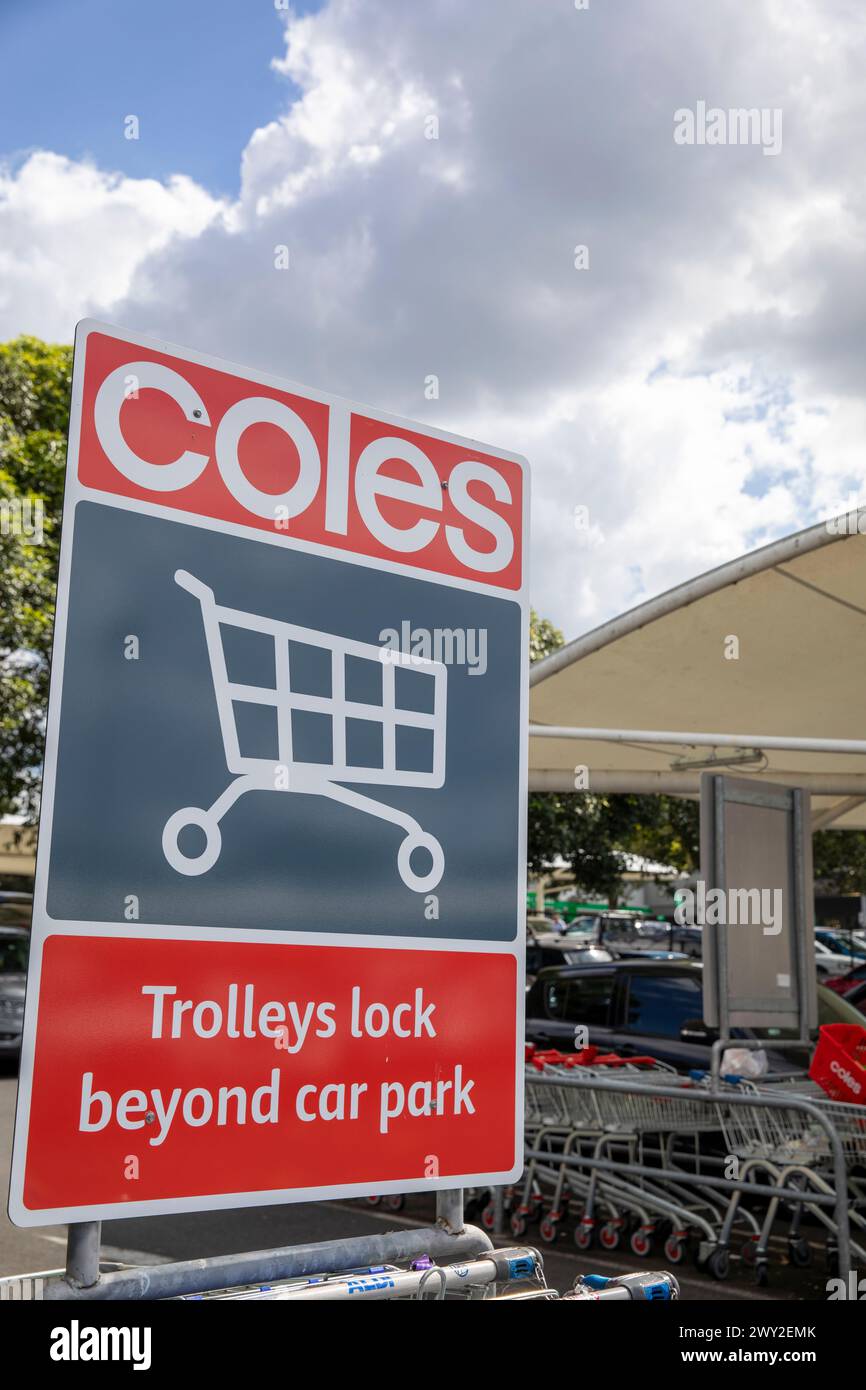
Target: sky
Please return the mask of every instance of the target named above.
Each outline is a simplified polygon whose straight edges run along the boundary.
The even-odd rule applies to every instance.
[[[866,490],[864,371],[866,188],[864,169],[866,14],[859,0],[651,0],[327,0],[285,8],[281,0],[149,0],[146,6],[87,0],[50,8],[0,0],[0,342],[25,332],[68,343],[78,318],[93,316],[526,454],[533,470],[531,601],[570,638],[682,581],[848,506]],[[764,121],[740,136],[727,111],[756,110]],[[439,376],[439,399],[425,398],[428,375]],[[275,268],[278,246],[289,247],[289,270]]]

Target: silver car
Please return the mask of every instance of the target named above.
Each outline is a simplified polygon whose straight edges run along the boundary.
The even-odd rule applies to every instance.
[[[25,990],[30,936],[28,931],[21,928],[0,926],[0,1058],[17,1058],[21,1049],[24,1011]]]

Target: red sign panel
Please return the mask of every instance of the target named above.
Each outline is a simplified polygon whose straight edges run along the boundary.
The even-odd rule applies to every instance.
[[[450,438],[369,416],[338,400],[326,402],[151,349],[144,349],[97,332],[90,335],[85,376],[79,479],[87,487],[301,540],[515,591],[521,587],[523,473],[519,464]]]
[[[25,1198],[29,1209],[72,1208],[195,1198],[203,1208],[226,1192],[268,1200],[269,1193],[314,1184],[322,1196],[349,1186],[404,1181],[423,1188],[432,1179],[462,1176],[468,1154],[487,1171],[508,1171],[515,1161],[513,1077],[501,1058],[515,1053],[515,962],[508,954],[472,954],[471,969],[462,953],[96,937],[84,949],[76,936],[53,936],[44,947]],[[480,1053],[477,1044],[479,999],[496,1024],[496,1047]],[[61,1162],[55,1139],[65,1135]]]

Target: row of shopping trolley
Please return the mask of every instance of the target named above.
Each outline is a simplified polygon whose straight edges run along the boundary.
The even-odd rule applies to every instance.
[[[612,1252],[626,1242],[640,1258],[662,1243],[666,1263],[677,1266],[693,1249],[699,1264],[720,1280],[728,1275],[732,1245],[743,1236],[742,1259],[754,1266],[757,1283],[767,1283],[771,1242],[784,1218],[789,1262],[802,1267],[811,1262],[813,1245],[804,1232],[825,1231],[829,1264],[866,1261],[866,1107],[831,1100],[806,1077],[762,1082],[696,1073],[684,1077],[651,1057],[624,1059],[590,1049],[571,1055],[528,1049],[525,1095],[526,1167],[522,1184],[503,1194],[512,1235],[520,1240],[537,1220],[542,1243],[554,1244],[569,1226],[578,1249],[586,1251],[595,1243]],[[483,1212],[483,1223],[492,1229],[497,1221],[497,1205],[492,1199]]]

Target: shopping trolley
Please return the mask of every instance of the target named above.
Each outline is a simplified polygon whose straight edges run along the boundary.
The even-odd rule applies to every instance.
[[[839,1141],[844,1159],[848,1219],[854,1235],[850,1248],[857,1259],[866,1262],[866,1111],[862,1106],[830,1099],[814,1081],[799,1077],[772,1082],[755,1082],[739,1078],[720,1083],[717,1093],[721,1127],[729,1152],[739,1160],[739,1178],[751,1182],[759,1175],[799,1190],[803,1196],[784,1200],[792,1212],[787,1237],[789,1261],[801,1267],[811,1262],[811,1247],[800,1231],[805,1213],[826,1229],[829,1265],[835,1259],[836,1223],[825,1207],[810,1199],[810,1194],[836,1198],[833,1152],[827,1129],[807,1110],[762,1104],[763,1099],[807,1101],[829,1121]],[[767,1283],[770,1240],[782,1198],[773,1195],[767,1206],[762,1225],[743,1249],[741,1258],[754,1267],[758,1284]],[[714,1274],[722,1278],[727,1272],[727,1253],[733,1221],[743,1200],[741,1191],[733,1193],[720,1234]],[[755,1104],[734,1106],[724,1102],[731,1093],[753,1099]]]
[[[627,1238],[635,1255],[647,1255],[660,1220],[671,1223],[664,1253],[673,1264],[682,1260],[690,1231],[696,1231],[711,1245],[722,1214],[712,1199],[689,1184],[693,1175],[684,1170],[681,1182],[669,1177],[665,1182],[630,1176],[628,1166],[641,1160],[649,1140],[658,1144],[669,1171],[674,1137],[718,1132],[719,1122],[712,1100],[704,1104],[653,1094],[654,1085],[693,1091],[696,1083],[650,1057],[622,1058],[590,1048],[579,1054],[564,1055],[551,1050],[530,1056],[525,1085],[525,1128],[528,1159],[521,1198],[511,1217],[511,1232],[518,1238],[541,1211],[540,1236],[545,1243],[556,1243],[560,1226],[575,1200],[582,1210],[573,1236],[579,1249],[589,1250],[596,1231],[598,1210],[606,1214],[597,1234],[604,1248],[615,1251],[626,1232],[627,1219],[638,1222]],[[591,1081],[625,1080],[634,1088],[632,1093],[594,1089]],[[610,1156],[614,1147],[627,1150],[626,1165],[616,1164]],[[576,1089],[570,1078],[579,1075],[585,1084]]]
[[[164,825],[162,845],[166,860],[179,873],[192,876],[207,873],[217,861],[221,851],[220,821],[241,795],[251,791],[271,790],[323,796],[396,825],[405,834],[397,855],[397,868],[404,884],[417,893],[431,891],[439,884],[446,863],[440,842],[406,813],[339,784],[344,783],[438,789],[445,779],[447,667],[441,662],[326,633],[217,604],[212,588],[180,568],[174,575],[176,583],[198,599],[201,609],[227,769],[235,778],[208,809],[190,806],[177,810]],[[261,634],[274,640],[275,680],[273,689],[229,681],[221,628],[233,627]],[[276,708],[278,750],[276,759],[244,756],[240,750],[235,705],[238,701]],[[331,762],[306,762],[293,756],[293,715],[297,710],[328,716],[331,728]],[[290,643],[328,652],[331,664],[330,695],[312,695],[292,687]],[[369,767],[350,762],[347,750],[347,724],[354,719],[372,721],[382,728],[382,766]],[[348,657],[377,662],[382,670],[382,702],[369,704],[346,698],[346,664]],[[403,666],[433,683],[429,710],[421,711],[397,704],[396,673]],[[399,767],[397,735],[401,729],[427,730],[431,754],[429,766],[420,770]],[[205,835],[205,845],[196,855],[185,852],[178,843],[182,831],[197,826]],[[427,852],[432,864],[426,875],[413,869],[411,859],[418,850]]]

